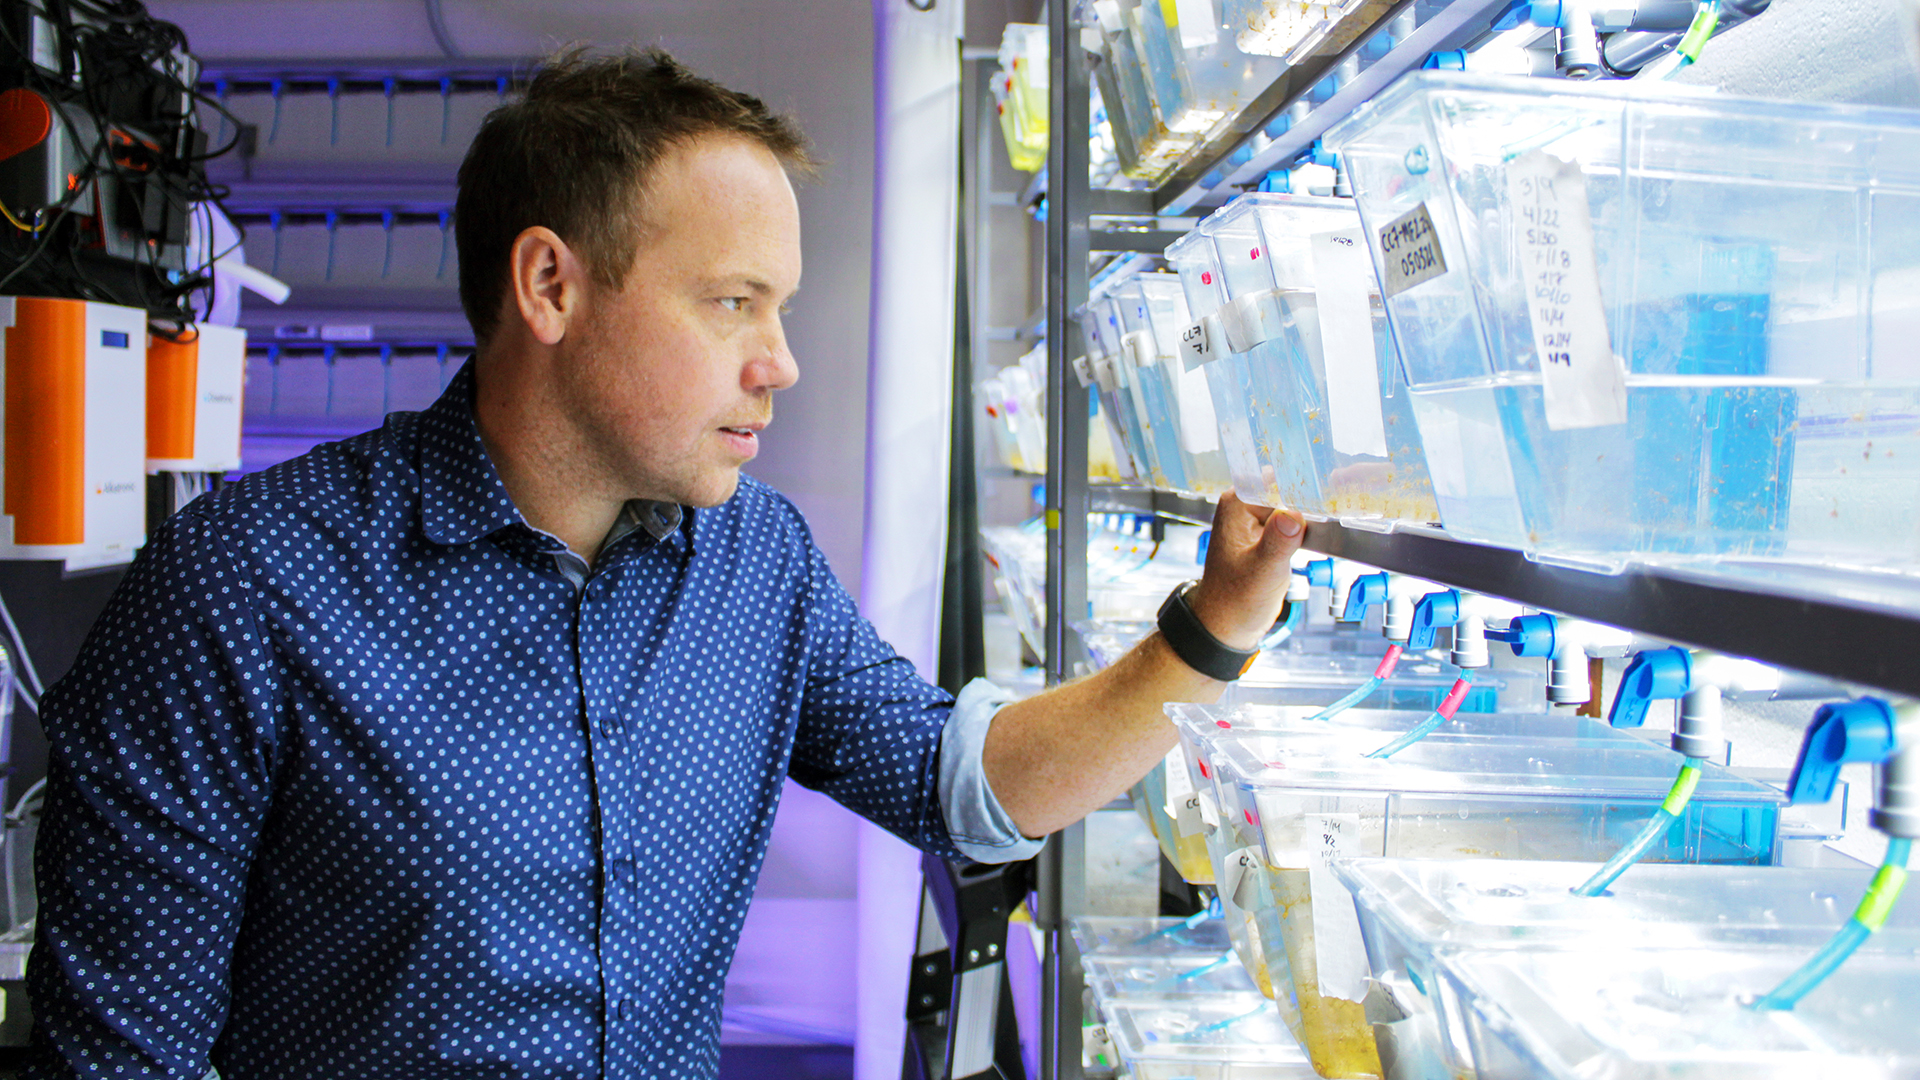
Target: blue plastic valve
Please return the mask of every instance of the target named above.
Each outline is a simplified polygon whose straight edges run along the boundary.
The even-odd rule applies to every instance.
[[[1466,55],[1464,50],[1449,50],[1431,53],[1422,67],[1428,69],[1465,71]]]
[[[1332,581],[1333,563],[1332,559],[1320,559],[1308,562],[1304,570],[1310,586],[1323,587],[1331,587]]]
[[[1355,579],[1349,592],[1342,615],[1342,621],[1355,622],[1364,620],[1368,608],[1376,604],[1384,604],[1388,597],[1388,580],[1385,572],[1359,576]]]
[[[1303,156],[1303,160],[1318,165],[1328,167],[1337,167],[1338,156],[1325,149],[1323,143],[1316,139]]]
[[[1831,799],[1843,762],[1881,762],[1891,755],[1896,747],[1894,710],[1887,702],[1869,697],[1854,701],[1825,704],[1816,711],[1804,739],[1788,789],[1791,804],[1824,803]]]
[[[1526,10],[1526,21],[1537,27],[1561,27],[1565,17],[1564,3],[1560,0],[1532,0]]]
[[[1291,194],[1291,173],[1284,169],[1270,170],[1259,184],[1261,192]]]
[[[1509,642],[1513,655],[1521,657],[1553,657],[1556,641],[1556,621],[1554,616],[1546,612],[1516,617],[1510,621],[1507,635],[1497,639]]]
[[[1407,649],[1412,651],[1434,648],[1438,627],[1455,625],[1459,618],[1460,597],[1457,590],[1445,590],[1425,595],[1417,602],[1413,613]]]
[[[1608,717],[1609,724],[1619,729],[1643,726],[1651,700],[1677,700],[1691,689],[1691,656],[1685,649],[1670,647],[1639,652],[1624,672]]]
[[[1513,0],[1494,20],[1489,27],[1492,31],[1502,32],[1518,29],[1529,21],[1532,4],[1527,0]]]

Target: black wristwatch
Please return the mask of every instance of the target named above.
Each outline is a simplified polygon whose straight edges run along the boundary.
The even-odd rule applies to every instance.
[[[1169,595],[1158,612],[1157,623],[1163,638],[1182,661],[1199,673],[1223,682],[1234,682],[1251,667],[1259,650],[1237,650],[1223,643],[1208,630],[1191,608],[1186,594],[1199,582],[1188,581],[1175,588]]]

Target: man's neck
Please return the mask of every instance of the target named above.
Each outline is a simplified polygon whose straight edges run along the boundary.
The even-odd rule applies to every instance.
[[[476,364],[475,420],[485,448],[513,504],[532,527],[557,537],[591,566],[596,560],[602,545],[625,506],[625,499],[600,492],[581,466],[586,454],[570,425],[553,419],[561,414],[536,385],[520,385],[502,365]]]

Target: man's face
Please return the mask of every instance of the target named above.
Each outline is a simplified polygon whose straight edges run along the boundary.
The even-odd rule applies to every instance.
[[[741,467],[756,455],[760,431],[772,420],[772,392],[794,385],[799,374],[784,337],[781,313],[800,283],[801,259],[797,202],[782,166],[772,152],[744,138],[712,136],[672,151],[660,162],[642,199],[644,225],[637,253],[620,290],[590,285],[583,315],[568,328],[569,353],[559,371],[561,396],[596,456],[594,477],[619,498],[646,498],[697,506],[714,506],[732,497]]]

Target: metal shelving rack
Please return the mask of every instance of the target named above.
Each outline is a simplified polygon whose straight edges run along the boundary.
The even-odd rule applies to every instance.
[[[1159,252],[1188,224],[1167,219],[1206,214],[1307,150],[1332,124],[1436,52],[1469,48],[1514,19],[1515,0],[1409,0],[1365,6],[1372,25],[1353,33],[1343,50],[1293,69],[1154,192],[1089,190],[1089,140],[1068,135],[1088,131],[1091,77],[1070,1],[1049,3],[1052,138],[1045,172],[1020,197],[1024,205],[1046,196],[1045,326],[1048,348],[1047,675],[1050,686],[1074,675],[1084,654],[1063,613],[1087,610],[1087,513],[1128,510],[1195,522],[1209,521],[1213,508],[1204,500],[1140,488],[1089,484],[1087,459],[1088,393],[1071,373],[1074,311],[1088,299],[1090,256],[1098,252]],[[1743,579],[1697,577],[1680,568],[1637,568],[1611,573],[1534,561],[1518,552],[1454,540],[1436,528],[1405,528],[1385,534],[1313,521],[1304,544],[1315,551],[1673,640],[1788,666],[1896,693],[1920,695],[1920,669],[1897,660],[1920,649],[1920,588],[1807,569]],[[1085,838],[1078,825],[1054,835],[1038,862],[1036,919],[1050,946],[1043,967],[1041,1075],[1049,1080],[1079,1080],[1082,972],[1065,923],[1085,906]],[[1415,5],[1424,22],[1379,59],[1339,87],[1302,120],[1274,122],[1380,28]]]

